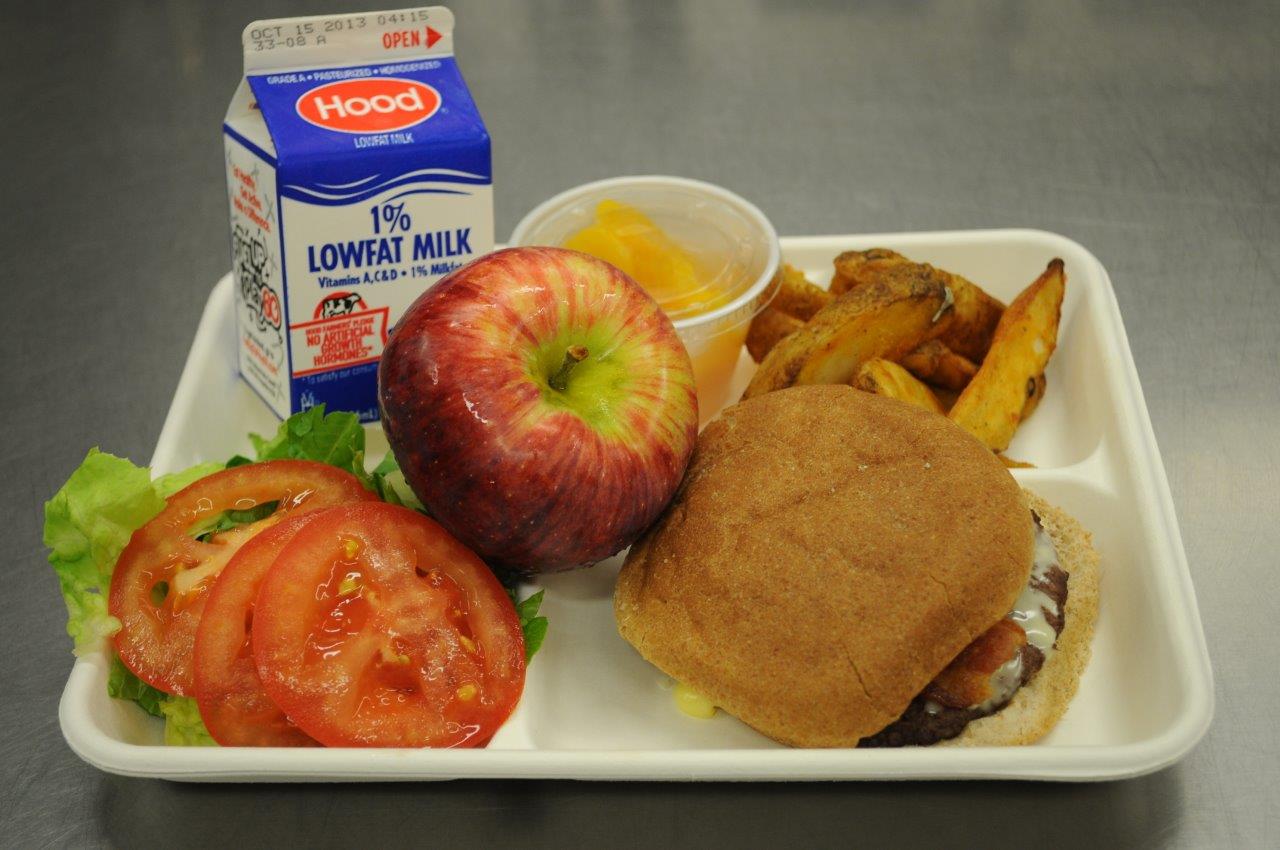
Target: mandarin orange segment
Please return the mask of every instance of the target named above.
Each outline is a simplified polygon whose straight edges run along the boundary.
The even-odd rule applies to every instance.
[[[642,285],[668,314],[706,311],[725,302],[725,292],[708,285],[695,259],[636,207],[606,198],[596,206],[594,222],[571,236],[564,242],[564,247],[588,253],[616,266]]]

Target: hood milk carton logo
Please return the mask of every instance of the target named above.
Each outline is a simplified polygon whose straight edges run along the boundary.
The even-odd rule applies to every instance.
[[[494,247],[490,138],[453,57],[453,15],[443,6],[403,10],[254,22],[244,32],[245,77],[232,100],[223,127],[237,291],[239,368],[246,381],[281,417],[322,402],[332,410],[355,410],[365,422],[378,418],[376,375],[379,358],[396,323],[415,298],[445,275]]]
[[[439,93],[429,85],[412,80],[391,78],[376,78],[339,81],[319,86],[300,97],[296,105],[297,113],[308,122],[322,128],[349,133],[368,133],[389,132],[408,128],[427,120],[440,108],[441,100]]]

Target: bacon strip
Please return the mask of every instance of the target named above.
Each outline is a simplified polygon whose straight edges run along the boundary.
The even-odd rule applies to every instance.
[[[1006,618],[999,621],[965,648],[924,690],[924,696],[943,705],[955,708],[966,708],[978,705],[991,697],[990,679],[993,673],[1017,654],[1027,642],[1026,634],[1022,627],[1011,619]]]

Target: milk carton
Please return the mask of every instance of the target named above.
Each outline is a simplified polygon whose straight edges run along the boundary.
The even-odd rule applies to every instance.
[[[442,276],[494,247],[490,139],[453,58],[453,15],[442,6],[397,11],[259,21],[249,25],[243,33],[245,72],[224,120],[224,136],[238,324],[239,369],[245,379],[281,417],[325,402],[329,408],[356,411],[364,421],[378,418],[375,371],[389,333],[409,304]]]

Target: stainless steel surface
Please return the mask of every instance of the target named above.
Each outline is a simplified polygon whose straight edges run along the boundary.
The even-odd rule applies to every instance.
[[[1182,764],[1151,777],[1114,784],[653,785],[469,782],[411,786],[202,787],[108,777],[79,762],[60,739],[55,708],[71,659],[57,589],[40,540],[41,505],[93,444],[144,462],[151,452],[206,294],[229,264],[218,123],[239,74],[238,32],[251,18],[350,8],[347,3],[187,2],[85,4],[80,16],[5,5],[0,33],[3,302],[0,503],[8,517],[0,637],[8,662],[0,683],[0,846],[471,844],[666,846],[883,843],[985,845],[1005,834],[1050,836],[1047,845],[1269,846],[1280,837],[1276,654],[1272,642],[1280,546],[1280,349],[1275,328],[1280,282],[1280,13],[1273,4],[959,3],[457,3],[459,60],[493,135],[499,235],[541,199],[578,182],[623,173],[677,173],[724,184],[760,204],[782,234],[1017,226],[1058,230],[1092,249],[1111,272],[1169,476],[1215,667],[1218,713],[1208,737]]]

